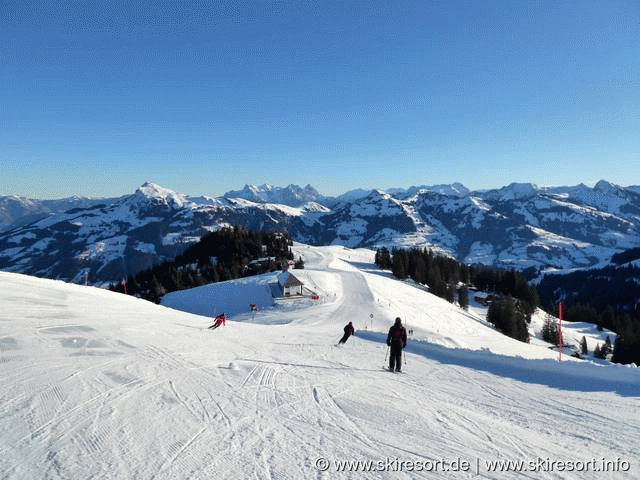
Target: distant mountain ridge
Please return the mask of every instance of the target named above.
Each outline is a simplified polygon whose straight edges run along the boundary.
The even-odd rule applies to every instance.
[[[0,232],[36,221],[54,213],[61,213],[76,208],[87,208],[97,204],[108,203],[112,203],[115,199],[105,199],[101,198],[95,199],[75,196],[56,200],[42,200],[32,199],[20,196],[11,195],[7,196],[0,196]]]
[[[112,199],[66,199],[58,201],[40,201],[14,197],[0,197],[0,219],[5,229],[0,235],[0,269],[78,282],[87,271],[91,282],[111,281],[172,258],[207,232],[229,225],[240,225],[250,229],[287,231],[294,240],[313,245],[337,244],[352,247],[428,247],[467,263],[479,263],[522,270],[528,268],[557,270],[593,267],[608,264],[612,255],[640,245],[640,187],[622,187],[602,180],[594,186],[540,187],[526,182],[486,191],[471,191],[460,184],[352,191],[337,197],[325,197],[309,185],[280,187],[247,185],[241,190],[231,191],[220,197],[190,197],[148,181],[132,194]]]
[[[246,185],[242,190],[230,191],[224,194],[223,197],[228,198],[241,198],[258,203],[268,203],[281,204],[295,207],[299,207],[309,202],[327,203],[329,197],[321,196],[312,186],[308,185],[302,188],[296,185],[290,185],[287,187],[275,187],[265,184],[261,186],[251,185]]]

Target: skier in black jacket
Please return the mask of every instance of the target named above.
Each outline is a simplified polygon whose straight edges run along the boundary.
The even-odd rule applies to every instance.
[[[354,332],[355,331],[351,321],[344,328],[344,333],[343,337],[339,340],[339,344],[344,344],[347,340]]]
[[[399,317],[395,319],[394,325],[390,328],[386,343],[390,347],[389,370],[399,372],[401,371],[401,362],[402,350],[406,347],[407,341],[407,333],[405,327],[401,324],[401,320]]]

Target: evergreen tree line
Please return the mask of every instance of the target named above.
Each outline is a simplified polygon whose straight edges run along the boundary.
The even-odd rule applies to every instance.
[[[554,345],[560,346],[560,330],[558,320],[550,315],[548,313],[542,326],[541,336],[542,340]],[[608,355],[612,353],[613,349],[610,338],[608,335],[602,345],[597,343],[593,350],[594,357],[602,359],[606,359]],[[588,354],[589,352],[587,341],[585,336],[583,336],[579,345],[579,354],[574,356],[580,357]],[[566,346],[563,340],[563,346]]]
[[[170,292],[194,287],[206,284],[234,279],[279,270],[285,261],[294,259],[290,247],[292,243],[286,235],[280,233],[247,231],[239,227],[232,227],[209,233],[198,242],[186,250],[173,261],[167,261],[130,277],[126,280],[126,293],[158,303],[163,295]],[[111,285],[110,289],[114,291],[125,292],[125,285],[118,283]],[[296,265],[302,266],[299,260]]]
[[[541,304],[546,311],[554,311],[555,305],[562,301],[564,305],[564,319],[573,322],[585,322],[595,324],[601,329],[605,328],[616,332],[617,336],[613,351],[612,362],[625,364],[632,363],[640,364],[640,312],[638,302],[640,298],[640,269],[633,266],[611,267],[574,272],[562,275],[545,275],[538,287]],[[605,353],[593,351],[606,357],[606,346],[602,346]]]
[[[614,254],[611,259],[611,262],[620,265],[634,261],[640,259],[640,247],[635,247],[637,248],[632,248],[625,251]]]
[[[497,330],[506,335],[517,340],[528,343],[530,339],[528,328],[531,318],[532,311],[530,306],[521,300],[515,299],[509,295],[504,296],[500,296],[490,303],[487,313],[487,321],[493,324]]]
[[[436,255],[429,249],[414,248],[409,250],[397,249],[390,251],[383,247],[376,251],[375,262],[381,269],[390,269],[395,277],[402,279],[410,278],[418,283],[427,285],[432,293],[453,303],[457,294],[459,306],[466,309],[468,305],[468,287],[472,286],[479,290],[490,292],[496,295],[489,308],[488,319],[501,332],[519,340],[527,342],[529,338],[527,325],[530,321],[531,315],[538,304],[538,296],[536,288],[530,285],[523,275],[514,270],[502,270],[485,266],[467,265],[451,258]]]
[[[610,307],[619,313],[629,313],[632,317],[640,318],[637,302],[640,297],[640,268],[631,265],[624,267],[609,266],[604,268],[577,271],[566,274],[549,274],[544,276],[538,287],[541,305],[555,305],[561,300],[569,305],[587,305],[591,307],[601,316]],[[600,324],[606,328],[613,328],[613,324]]]

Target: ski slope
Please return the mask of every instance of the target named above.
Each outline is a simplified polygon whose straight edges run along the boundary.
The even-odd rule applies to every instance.
[[[210,479],[397,478],[640,478],[639,369],[571,360],[557,362],[557,354],[540,345],[525,345],[498,334],[471,310],[467,313],[411,284],[395,280],[372,266],[372,252],[334,247],[296,247],[295,255],[305,260],[305,270],[294,272],[319,299],[272,300],[262,295],[275,281],[275,274],[204,287],[181,294],[182,307],[211,315],[224,308],[232,320],[224,327],[209,331],[210,318],[94,288],[0,272],[0,478]],[[398,315],[415,331],[408,344],[403,375],[384,372],[386,331]],[[353,321],[357,333],[342,347],[335,346],[347,321]],[[507,471],[493,471],[491,461],[526,462]],[[258,297],[259,309],[252,317],[247,305]],[[165,304],[179,300],[166,296]]]

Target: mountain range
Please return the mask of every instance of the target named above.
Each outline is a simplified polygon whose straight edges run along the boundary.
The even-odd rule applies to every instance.
[[[472,191],[459,184],[351,191],[337,197],[323,196],[310,185],[281,187],[248,185],[219,197],[193,197],[147,182],[130,195],[106,199],[71,198],[60,200],[35,200],[12,196],[0,197],[0,270],[78,282],[86,275],[91,283],[110,282],[174,257],[206,233],[225,226],[238,225],[251,229],[286,231],[295,241],[312,245],[343,245],[347,247],[426,247],[468,263],[477,263],[521,270],[530,269],[549,271],[594,267],[609,263],[612,255],[640,245],[640,186],[623,187],[601,180],[594,186],[540,187],[527,183],[515,183],[499,189]]]

